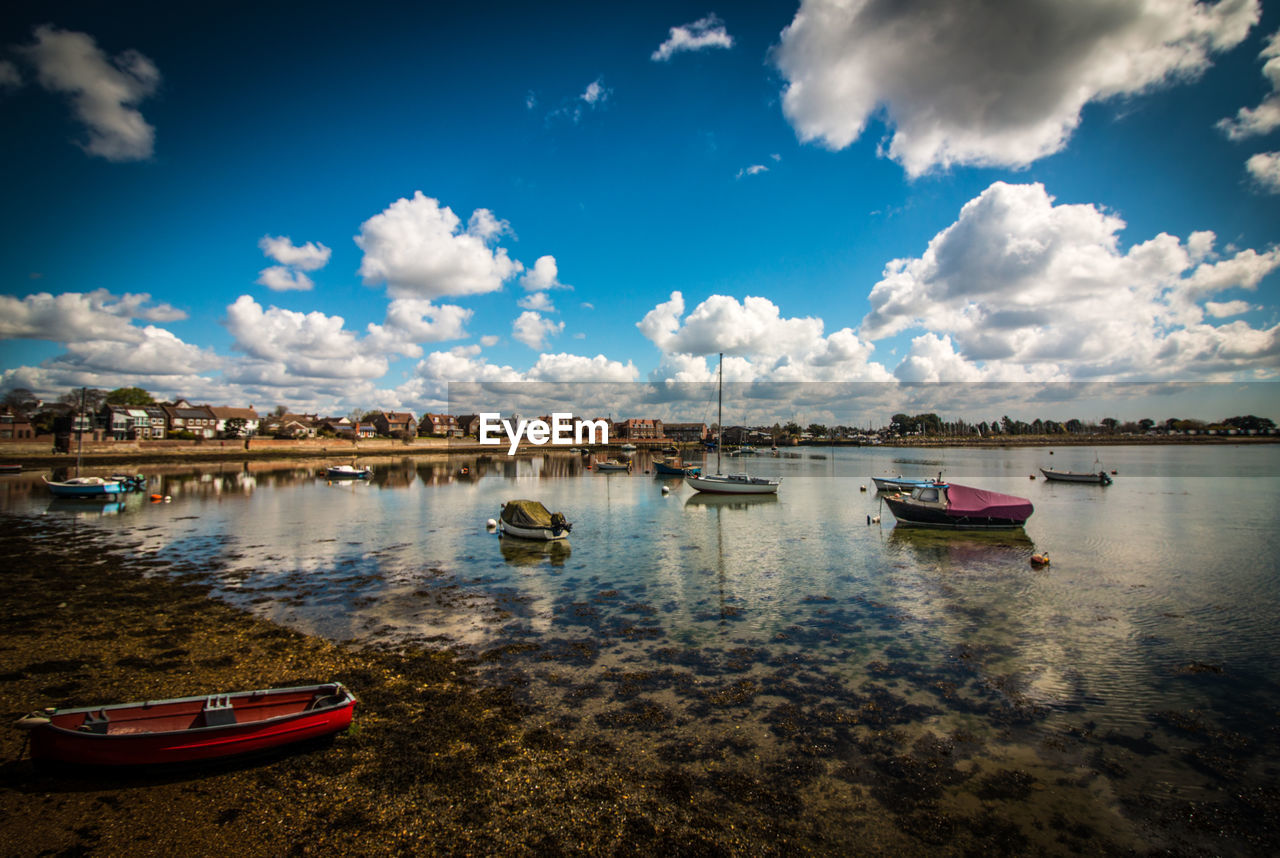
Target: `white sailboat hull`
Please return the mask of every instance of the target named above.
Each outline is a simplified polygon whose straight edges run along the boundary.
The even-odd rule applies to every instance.
[[[685,482],[697,491],[722,494],[776,494],[780,484],[779,480],[735,474],[734,475],[685,476]]]

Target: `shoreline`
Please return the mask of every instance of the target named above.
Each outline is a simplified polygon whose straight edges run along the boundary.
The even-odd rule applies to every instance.
[[[80,455],[82,465],[101,466],[131,463],[147,464],[304,459],[332,459],[336,461],[378,457],[445,459],[455,456],[489,456],[508,459],[506,446],[469,443],[418,445],[379,444],[356,448],[341,446],[323,446],[305,442],[290,446],[274,441],[270,447],[214,446],[218,441],[169,449],[141,449],[135,446],[119,450],[91,450]],[[804,448],[883,449],[956,448],[1098,447],[1117,446],[1186,446],[1263,445],[1280,443],[1280,436],[1013,436],[997,438],[934,438],[900,439],[876,445],[847,442],[807,442],[779,448],[780,451]],[[35,467],[57,467],[75,464],[76,454],[41,452],[13,450],[17,445],[0,446],[0,464],[12,463]],[[535,454],[554,454],[573,455],[568,448],[522,443],[513,458]],[[621,445],[611,444],[586,448],[596,455],[616,455],[621,449]],[[670,442],[654,442],[641,445],[641,450],[654,451]],[[94,442],[99,448],[105,443]]]

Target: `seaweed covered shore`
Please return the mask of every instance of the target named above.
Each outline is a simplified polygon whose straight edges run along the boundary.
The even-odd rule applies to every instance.
[[[360,650],[297,634],[209,598],[203,587],[181,581],[182,568],[130,558],[129,551],[65,523],[5,517],[0,521],[0,716],[0,854],[8,856],[112,854],[365,855],[389,854],[738,853],[785,849],[791,837],[758,811],[736,817],[682,792],[677,802],[662,793],[663,787],[613,760],[608,748],[570,747],[553,724],[531,723],[509,692],[476,684],[468,661],[442,652]],[[344,681],[360,698],[354,729],[323,745],[241,762],[173,771],[106,773],[36,767],[22,752],[24,733],[7,725],[28,711],[47,705],[80,705],[336,680]]]

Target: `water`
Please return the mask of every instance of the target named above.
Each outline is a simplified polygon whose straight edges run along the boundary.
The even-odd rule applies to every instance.
[[[290,626],[338,640],[457,647],[475,653],[492,680],[521,688],[537,720],[699,773],[724,765],[793,790],[805,816],[888,818],[905,831],[937,817],[943,834],[992,811],[1041,848],[1148,848],[1162,841],[1218,851],[1235,840],[1187,821],[1187,808],[1206,803],[1228,809],[1243,826],[1264,811],[1248,795],[1274,787],[1278,762],[1280,582],[1277,578],[1280,446],[1022,449],[794,449],[725,466],[784,479],[778,497],[720,498],[694,494],[678,480],[646,475],[643,455],[634,473],[595,474],[576,456],[377,462],[373,482],[325,483],[319,463],[153,469],[149,491],[172,496],[168,504],[133,495],[120,505],[53,504],[32,477],[0,477],[0,509],[9,513],[66,517],[123,535],[141,555],[181,561],[214,584],[217,595]],[[1028,497],[1037,509],[1024,530],[1009,534],[895,529],[870,480],[872,475],[934,476],[940,471],[950,480]],[[504,500],[536,498],[574,523],[570,544],[546,546],[499,538],[485,528]],[[1040,468],[1119,471],[1111,487],[1031,481]],[[1046,551],[1052,565],[1034,570],[1030,554]]]

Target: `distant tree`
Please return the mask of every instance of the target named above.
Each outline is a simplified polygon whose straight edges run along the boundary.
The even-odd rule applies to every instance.
[[[272,414],[277,417],[282,417],[288,413],[288,406],[281,404],[276,406]]]
[[[1072,418],[1066,422],[1065,427],[1067,433],[1074,434],[1078,434],[1083,432],[1084,426],[1082,422],[1078,419]]]
[[[24,388],[15,388],[5,393],[0,405],[11,409],[15,416],[22,418],[29,418],[39,407],[41,403],[31,390]]]
[[[65,393],[59,400],[70,406],[76,413],[81,409],[82,402],[86,414],[95,413],[101,409],[106,400],[107,392],[103,390],[94,388],[77,388]]]
[[[112,405],[133,406],[141,406],[154,404],[155,400],[150,393],[139,387],[116,388],[106,394],[105,402]]]
[[[229,439],[240,438],[246,429],[248,421],[244,418],[234,417],[227,420],[225,424],[224,432],[224,436]]]
[[[1109,417],[1102,419],[1101,424],[1103,428],[1107,430],[1108,433],[1114,433],[1118,424],[1118,420],[1112,417]]]
[[[788,421],[783,427],[783,431],[786,435],[793,436],[799,435],[802,431],[800,425],[793,421]]]
[[[1263,432],[1275,429],[1275,422],[1268,418],[1262,418],[1252,415],[1230,417],[1220,422],[1225,425],[1233,427],[1242,431],[1252,431]]]
[[[816,423],[811,423],[807,430],[810,435],[815,438],[825,438],[828,434],[828,429],[825,425]]]
[[[1155,425],[1155,421],[1149,418],[1143,418],[1138,421],[1138,427],[1143,432],[1149,432]]]

